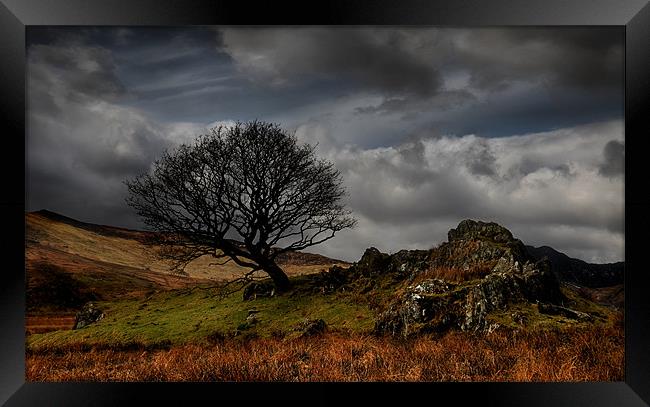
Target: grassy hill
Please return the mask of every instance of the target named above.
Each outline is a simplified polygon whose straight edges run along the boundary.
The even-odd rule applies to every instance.
[[[363,294],[356,289],[331,293],[323,293],[316,289],[319,281],[316,275],[293,277],[294,288],[286,295],[243,301],[241,291],[221,299],[216,289],[182,289],[156,293],[150,296],[119,301],[98,301],[98,305],[106,314],[105,318],[85,328],[30,335],[26,344],[33,351],[42,351],[55,349],[101,347],[143,347],[174,346],[188,344],[209,344],[216,340],[227,339],[274,338],[294,338],[302,334],[300,326],[304,321],[322,319],[327,322],[327,330],[345,335],[356,334],[367,335],[372,333],[378,312],[383,304],[390,300],[394,295],[389,287],[378,287]],[[618,314],[612,308],[586,300],[568,285],[561,288],[575,310],[589,313],[595,317],[593,321],[585,322],[558,315],[541,314],[536,305],[523,303],[514,306],[502,312],[495,312],[490,315],[491,320],[498,321],[504,326],[512,325],[512,313],[527,319],[527,330],[540,330],[562,328],[614,325]],[[255,311],[255,322],[251,323],[246,320],[251,312]]]
[[[280,296],[263,295],[246,301],[240,291],[223,297],[219,290],[191,272],[189,277],[171,276],[158,262],[156,271],[146,269],[150,254],[136,237],[107,235],[61,222],[54,222],[32,213],[28,218],[32,225],[44,225],[39,229],[41,239],[31,256],[42,256],[54,251],[72,256],[74,263],[56,263],[70,273],[49,271],[49,275],[76,276],[77,287],[70,281],[62,286],[87,294],[85,301],[94,300],[105,314],[105,318],[83,329],[30,335],[27,346],[33,350],[72,346],[147,346],[209,343],[216,338],[287,337],[300,336],[300,323],[322,319],[330,331],[346,334],[370,334],[379,327],[395,327],[399,330],[428,332],[453,326],[484,330],[494,326],[516,329],[549,329],[613,324],[619,315],[614,307],[597,303],[578,286],[567,284],[558,285],[552,275],[543,273],[527,262],[529,271],[519,271],[526,255],[522,245],[497,224],[478,234],[473,229],[429,251],[402,251],[390,256],[371,248],[350,268],[331,267],[333,261],[321,256],[302,253],[283,259],[294,286],[290,291]],[[143,281],[165,288],[136,293],[133,287],[143,286]],[[446,322],[422,317],[437,310]],[[105,291],[94,297],[88,287],[100,287]],[[131,295],[109,296],[105,293],[120,293],[120,289],[129,290]],[[551,313],[542,308],[546,301],[554,301]],[[100,253],[95,247],[96,243],[106,245],[106,250]],[[225,269],[224,275],[235,276],[234,269]],[[470,308],[473,321],[466,320]],[[438,284],[444,284],[447,288],[437,289]],[[527,295],[530,290],[534,291],[534,298]],[[412,316],[412,307],[419,310]]]
[[[27,302],[28,316],[36,318],[42,325],[44,315],[56,317],[73,315],[84,303],[95,300],[111,303],[115,301],[142,299],[155,293],[197,286],[208,286],[237,277],[247,270],[231,262],[225,265],[209,264],[215,261],[205,256],[194,261],[185,269],[186,275],[174,273],[169,262],[159,259],[156,254],[158,247],[146,245],[146,232],[85,223],[48,211],[26,213],[26,254]],[[299,252],[285,255],[278,261],[289,276],[317,273],[336,264],[346,267],[346,263],[315,254]]]
[[[281,295],[270,294],[268,280],[255,283],[251,289],[224,295],[217,286],[220,280],[235,277],[240,270],[233,266],[204,270],[203,258],[190,266],[188,276],[174,275],[144,242],[143,232],[86,224],[49,213],[27,213],[28,324],[26,364],[28,380],[344,380],[570,380],[621,380],[623,369],[623,343],[622,314],[616,306],[624,294],[615,287],[592,289],[558,281],[542,262],[532,261],[522,244],[500,225],[465,220],[449,233],[449,241],[429,250],[403,250],[391,255],[370,247],[355,264],[344,264],[315,254],[295,253],[282,259],[282,267],[288,272],[293,287]],[[78,329],[71,329],[75,312],[90,300],[104,314],[100,320]]]

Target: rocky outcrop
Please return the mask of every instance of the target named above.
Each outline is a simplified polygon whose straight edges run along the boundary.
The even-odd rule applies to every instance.
[[[563,298],[557,281],[549,271],[541,269],[539,265],[525,263],[521,268],[514,266],[509,270],[493,272],[482,279],[459,283],[455,283],[438,279],[427,279],[417,284],[408,286],[403,294],[399,295],[376,320],[375,332],[407,336],[411,334],[425,332],[438,332],[453,328],[469,331],[490,330],[487,317],[490,312],[507,309],[510,304],[526,301],[534,303],[540,301],[560,302]]]
[[[97,307],[93,302],[88,302],[90,303],[85,304],[81,310],[76,314],[75,324],[73,329],[79,329],[101,320],[105,315],[102,310]]]
[[[377,248],[371,247],[365,251],[361,259],[348,269],[348,279],[353,280],[361,278],[376,278],[387,277],[396,280],[402,280],[411,277],[427,268],[429,264],[430,251],[426,250],[402,250],[392,255],[380,252]]]
[[[419,284],[407,287],[404,293],[397,297],[376,320],[374,329],[376,333],[407,336],[416,332],[428,332],[445,330],[456,324],[461,311],[460,301],[462,294],[457,289],[457,285],[438,279],[428,279]]]
[[[448,233],[449,241],[432,250],[427,266],[429,270],[445,267],[460,273],[457,281],[429,278],[408,286],[394,299],[378,317],[375,324],[375,332],[406,336],[416,333],[441,331],[453,328],[469,331],[489,331],[493,328],[486,317],[493,311],[504,310],[511,304],[523,302],[535,303],[539,302],[558,303],[563,300],[558,281],[545,261],[536,262],[528,255],[522,242],[512,236],[511,232],[497,224],[465,220]],[[483,273],[471,273],[472,269],[480,269]]]
[[[432,267],[443,267],[456,268],[462,270],[469,270],[473,268],[479,268],[491,270],[496,267],[506,270],[514,262],[522,263],[529,258],[524,245],[519,239],[515,239],[509,230],[493,222],[488,223],[479,221],[463,220],[456,229],[451,229],[448,233],[448,241],[432,250],[431,261]]]
[[[327,271],[321,272],[315,280],[316,292],[320,291],[321,293],[326,294],[332,293],[340,288],[348,282],[348,270],[342,268],[338,266],[333,266]]]
[[[364,253],[359,261],[349,269],[349,273],[365,277],[372,277],[389,272],[390,260],[390,255],[380,252],[376,247],[369,247]]]
[[[327,272],[323,272],[315,279],[315,283],[321,293],[327,294],[339,290],[355,289],[364,294],[384,284],[393,285],[412,279],[415,275],[426,270],[429,265],[430,250],[402,250],[392,255],[380,252],[377,248],[372,247],[367,249],[359,261],[346,269],[336,266],[331,267]]]
[[[489,239],[491,242],[509,244],[515,242],[522,243],[515,239],[510,231],[504,227],[492,222],[484,222],[467,219],[460,222],[458,226],[454,229],[449,230],[448,235],[448,242],[452,242],[462,240],[476,240]]]

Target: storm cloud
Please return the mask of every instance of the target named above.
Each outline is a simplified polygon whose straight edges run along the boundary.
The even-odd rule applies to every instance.
[[[624,175],[624,155],[625,145],[620,141],[616,140],[612,140],[606,144],[603,149],[603,162],[600,168],[600,174],[608,176],[620,176]]]
[[[469,103],[522,84],[534,84],[544,89],[580,94],[590,90],[620,96],[623,76],[622,65],[622,31],[613,29],[566,28],[553,30],[538,28],[512,29],[490,28],[464,29],[440,28],[400,28],[396,29],[374,28],[355,29],[345,28],[240,29],[223,29],[223,49],[231,55],[237,67],[253,80],[278,87],[292,87],[306,81],[321,81],[333,83],[334,88],[347,83],[347,91],[363,92],[380,97],[379,104],[357,107],[357,113],[403,114],[408,115]],[[599,102],[607,100],[603,95]]]
[[[165,149],[182,140],[182,135],[195,134],[201,126],[192,125],[183,127],[183,123],[163,124],[153,121],[137,110],[115,103],[121,98],[128,98],[128,92],[117,76],[115,62],[108,50],[98,47],[83,45],[75,42],[71,44],[38,45],[29,49],[27,64],[28,86],[27,185],[30,208],[58,210],[71,215],[108,223],[116,220],[133,224],[138,223],[122,203],[126,189],[122,183],[125,178],[146,171],[154,159]]]
[[[572,256],[595,262],[619,261],[624,257],[624,143],[622,116],[622,30],[615,28],[489,28],[471,29],[384,27],[251,27],[207,27],[185,28],[143,27],[29,27],[27,41],[27,176],[28,210],[49,209],[86,221],[138,228],[143,226],[124,202],[124,180],[148,169],[163,150],[190,141],[216,124],[255,119],[273,121],[294,132],[301,142],[318,144],[317,153],[337,165],[349,192],[348,205],[359,220],[357,229],[346,231],[314,250],[346,260],[357,260],[365,248],[373,245],[389,253],[404,248],[429,248],[446,239],[446,232],[464,218],[498,221],[530,245],[549,245]]]
[[[387,148],[364,150],[347,148],[322,151],[323,155],[334,162],[342,171],[350,194],[349,204],[361,218],[357,230],[349,234],[350,243],[338,246],[342,257],[353,256],[345,250],[358,240],[370,242],[388,252],[392,249],[383,236],[398,236],[405,227],[418,231],[403,236],[410,248],[429,247],[440,242],[450,227],[467,218],[496,221],[508,226],[515,234],[530,244],[542,245],[549,241],[562,244],[562,249],[571,255],[596,261],[612,261],[621,258],[623,253],[623,221],[624,197],[622,180],[602,175],[601,151],[623,140],[623,129],[620,120],[549,132],[499,138],[481,138],[473,135],[424,138],[415,143]],[[600,248],[597,255],[593,247],[596,243]],[[572,236],[577,242],[570,243],[567,237]],[[338,238],[339,244],[347,238]]]

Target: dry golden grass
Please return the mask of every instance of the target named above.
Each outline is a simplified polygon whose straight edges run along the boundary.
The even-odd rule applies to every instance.
[[[38,213],[28,213],[26,217],[27,233],[26,259],[28,264],[41,263],[50,263],[62,266],[70,272],[87,273],[91,267],[100,268],[107,265],[118,268],[127,267],[131,273],[162,284],[171,283],[177,289],[179,276],[173,274],[171,263],[157,256],[158,247],[147,246],[136,238],[143,232],[130,231],[123,237],[101,234],[65,223],[52,220]],[[188,264],[184,271],[193,279],[227,281],[239,277],[250,270],[231,262],[221,265],[210,256],[203,256]],[[322,264],[302,264],[291,261],[281,265],[289,276],[317,273],[334,265],[347,266],[323,257]],[[303,252],[293,257],[306,256]]]
[[[27,315],[25,319],[25,330],[27,335],[37,333],[41,333],[64,329],[72,329],[75,324],[75,315],[67,315],[43,315],[33,316]]]
[[[623,381],[624,341],[622,328],[593,327],[588,329],[532,332],[494,332],[488,335],[476,335],[459,332],[451,332],[439,338],[422,337],[407,341],[367,336],[344,336],[332,333],[319,337],[288,340],[276,339],[225,340],[210,346],[188,345],[166,349],[142,349],[118,350],[109,348],[84,351],[71,349],[27,354],[26,363],[27,381],[526,381]]]

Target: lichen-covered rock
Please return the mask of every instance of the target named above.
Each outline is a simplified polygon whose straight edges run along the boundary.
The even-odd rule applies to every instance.
[[[430,250],[402,250],[392,255],[380,252],[377,248],[371,247],[366,250],[360,260],[348,269],[348,274],[352,279],[359,278],[377,277],[390,275],[397,277],[407,277],[425,270],[429,266]]]
[[[497,271],[503,271],[509,269],[515,262],[522,263],[530,258],[523,242],[514,238],[509,230],[495,223],[488,223],[470,220],[462,220],[456,229],[451,229],[448,233],[448,241],[432,251],[430,263],[432,267],[441,267],[456,268],[462,270],[468,270],[477,267],[490,270],[497,266]]]
[[[260,311],[259,311],[255,309],[250,309],[252,310],[248,310],[248,315],[245,321],[247,323],[250,325],[254,325],[258,323],[259,322],[258,315]]]
[[[539,261],[534,263],[530,262],[526,262],[522,269],[522,277],[524,281],[525,294],[530,302],[534,302],[543,301],[553,303],[560,303],[565,299],[560,289],[559,279],[551,272],[547,261]]]
[[[401,335],[405,336],[424,331],[441,331],[450,327],[456,320],[458,307],[453,296],[455,285],[438,279],[430,279],[415,285],[407,287],[404,294],[400,296],[398,300],[392,302],[384,312],[380,314],[375,323],[374,332],[379,333],[388,333],[392,335]]]
[[[429,268],[430,250],[402,250],[390,256],[390,262],[391,272],[398,274],[401,276],[411,277]]]
[[[483,330],[487,323],[486,318],[489,312],[495,310],[502,309],[510,302],[518,302],[524,299],[523,290],[520,279],[516,278],[513,274],[501,272],[488,275],[484,280],[470,287],[465,298],[464,314],[460,324],[461,330]]]
[[[505,310],[511,304],[525,302],[534,303],[538,302],[559,303],[563,298],[556,276],[550,272],[547,262],[535,262],[528,256],[522,242],[515,239],[508,230],[494,223],[487,223],[466,220],[460,223],[458,227],[449,232],[449,241],[432,251],[428,268],[446,267],[468,273],[465,280],[454,282],[437,279],[426,279],[417,284],[409,286],[387,306],[375,321],[375,332],[406,336],[416,333],[438,331],[453,328],[469,331],[487,331],[493,328],[487,317],[491,312]],[[473,269],[479,268],[482,273],[469,273]]]
[[[79,329],[89,325],[103,319],[105,315],[103,311],[96,306],[93,302],[89,302],[83,306],[81,310],[76,314],[75,324],[73,329]]]
[[[543,299],[558,298],[562,296],[556,281],[546,278],[545,273],[538,269],[530,270],[526,275],[515,268],[508,271],[492,273],[482,279],[460,284],[454,284],[437,279],[425,280],[414,286],[410,286],[379,315],[375,325],[375,332],[406,336],[416,333],[440,331],[452,328],[456,328],[466,331],[486,331],[490,325],[487,318],[490,312],[505,309],[511,304],[518,303],[523,301],[536,302]]]

